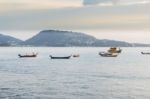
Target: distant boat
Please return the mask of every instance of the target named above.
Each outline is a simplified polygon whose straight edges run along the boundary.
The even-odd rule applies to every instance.
[[[103,57],[117,57],[119,55],[117,54],[106,52],[100,52],[99,55]]]
[[[77,58],[75,57],[80,57],[80,55],[78,54],[72,56],[74,57]]]
[[[107,51],[110,53],[121,53],[122,51],[122,49],[114,47],[111,48]]]
[[[55,57],[50,55],[50,58],[53,59],[70,59],[71,58],[71,54],[70,56],[60,57]]]
[[[37,52],[36,54],[34,53],[33,54],[29,54],[23,55],[19,54],[17,55],[21,58],[28,58],[37,57]]]
[[[146,55],[150,55],[150,52],[141,52],[141,54]]]

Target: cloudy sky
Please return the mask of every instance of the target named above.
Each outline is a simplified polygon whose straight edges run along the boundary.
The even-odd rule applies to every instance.
[[[135,42],[150,43],[150,6],[150,0],[0,0],[0,32],[4,34],[11,35],[22,39],[26,39],[37,33],[42,30],[47,29],[71,30],[73,31],[82,32],[89,34],[101,39],[110,39],[126,41],[131,42]]]

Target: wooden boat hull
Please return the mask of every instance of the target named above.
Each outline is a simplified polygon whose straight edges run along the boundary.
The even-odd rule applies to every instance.
[[[17,55],[21,58],[33,58],[38,56],[36,55],[19,55],[21,54]]]
[[[60,57],[55,57],[50,55],[50,58],[53,59],[70,59],[71,57],[72,56]]]
[[[141,54],[146,55],[150,55],[150,52],[141,52]]]

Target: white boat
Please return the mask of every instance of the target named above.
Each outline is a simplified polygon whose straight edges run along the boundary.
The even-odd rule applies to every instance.
[[[119,55],[115,53],[104,52],[100,52],[99,55],[103,57],[117,57]]]

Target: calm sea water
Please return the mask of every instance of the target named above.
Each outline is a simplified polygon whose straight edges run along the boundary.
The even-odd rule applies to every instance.
[[[116,58],[108,58],[100,57],[98,54],[99,51],[103,51],[108,48],[34,48],[36,47],[28,48],[14,48],[10,47],[6,48],[5,47],[0,49],[0,99],[150,99],[150,55],[141,55],[140,52],[142,51],[146,51],[150,50],[150,48],[123,48],[123,52]],[[72,58],[69,60],[51,60],[49,57],[50,54],[56,56],[62,55],[63,56],[67,56],[73,54],[79,54],[82,56],[78,58]],[[28,52],[38,52],[39,54],[37,58],[23,58],[21,59],[17,56],[19,53],[24,54]]]

